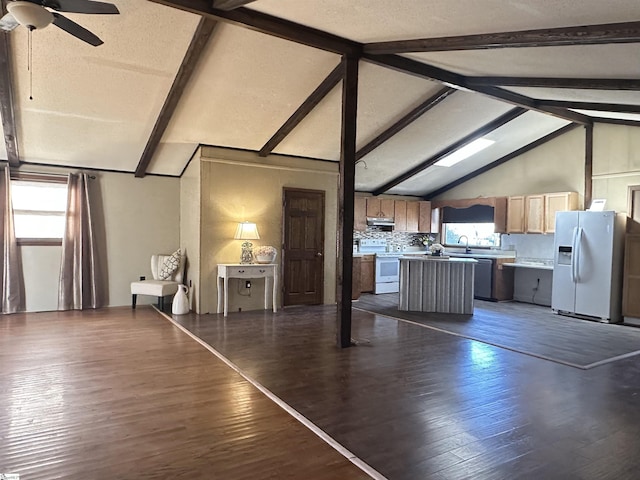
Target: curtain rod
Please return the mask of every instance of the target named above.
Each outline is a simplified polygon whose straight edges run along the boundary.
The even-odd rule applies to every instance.
[[[27,174],[40,175],[51,176],[62,177],[66,177],[69,175],[67,174],[56,173],[42,172],[38,172],[22,170],[16,170],[11,173],[20,174],[22,173]],[[90,175],[88,175],[88,178],[92,179],[96,179],[96,176]]]

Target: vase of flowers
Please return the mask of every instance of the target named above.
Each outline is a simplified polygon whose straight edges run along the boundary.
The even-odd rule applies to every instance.
[[[429,250],[433,256],[440,256],[442,255],[444,251],[444,247],[442,244],[438,243],[433,243],[429,248]]]
[[[261,246],[254,249],[254,256],[257,263],[262,264],[269,264],[274,263],[277,253],[276,247],[271,246]]]
[[[420,235],[417,239],[417,245],[426,247],[428,250],[435,240],[435,236],[431,234],[422,234],[424,235]]]

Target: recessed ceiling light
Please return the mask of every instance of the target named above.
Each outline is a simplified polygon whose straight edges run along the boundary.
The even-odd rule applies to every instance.
[[[446,156],[434,164],[435,166],[449,167],[477,153],[495,143],[495,141],[483,138],[475,140],[461,148]]]

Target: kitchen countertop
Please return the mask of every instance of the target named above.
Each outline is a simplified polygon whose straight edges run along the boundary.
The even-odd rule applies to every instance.
[[[409,261],[428,261],[451,262],[461,263],[466,262],[476,262],[475,258],[467,258],[455,257],[444,255],[445,256],[420,255],[412,255],[411,254],[400,257],[400,260]]]
[[[503,266],[507,266],[517,268],[527,268],[543,270],[553,270],[553,265],[541,263],[531,262],[517,261],[512,263],[504,263]]]

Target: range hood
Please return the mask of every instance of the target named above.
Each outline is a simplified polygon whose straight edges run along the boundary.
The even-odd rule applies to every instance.
[[[393,218],[375,217],[367,217],[367,225],[372,226],[390,227],[390,228],[394,227],[395,223]]]

